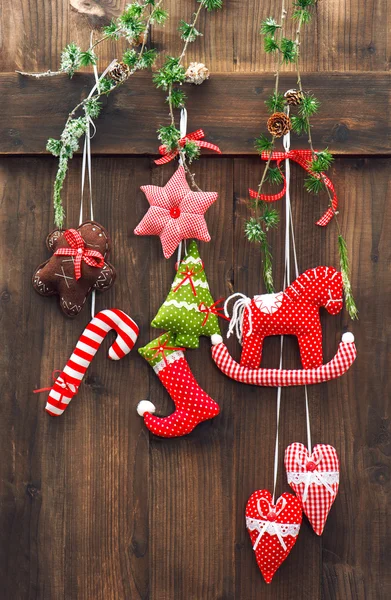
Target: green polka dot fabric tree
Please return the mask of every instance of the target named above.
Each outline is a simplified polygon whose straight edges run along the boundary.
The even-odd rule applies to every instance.
[[[164,329],[176,334],[175,341],[176,345],[188,348],[197,348],[199,344],[199,337],[203,335],[207,336],[220,335],[218,317],[227,318],[221,313],[223,309],[217,306],[220,301],[214,302],[210,291],[203,264],[201,260],[196,242],[192,240],[189,245],[187,254],[178,266],[178,270],[168,295],[152,322],[153,327]]]

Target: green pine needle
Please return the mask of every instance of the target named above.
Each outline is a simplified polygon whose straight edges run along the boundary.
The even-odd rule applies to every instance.
[[[190,42],[194,42],[198,36],[202,36],[202,34],[196,29],[194,25],[185,22],[185,21],[181,20],[178,28],[181,34],[181,39],[184,41]]]
[[[96,65],[97,58],[96,55],[93,50],[89,49],[87,51],[81,52],[80,57],[80,66],[85,67],[92,65]]]
[[[274,92],[265,102],[265,104],[269,112],[272,114],[275,112],[283,112],[285,106],[285,102],[284,95],[280,93],[275,94],[277,93]]]
[[[318,112],[320,105],[319,100],[312,94],[305,94],[299,106],[299,113],[301,117],[308,118],[312,116]]]
[[[329,152],[327,148],[324,150],[316,153],[316,157],[311,163],[311,171],[315,173],[321,173],[327,171],[330,167],[334,159],[330,152]]]
[[[283,60],[286,63],[291,63],[295,61],[297,56],[297,47],[295,41],[289,39],[285,37],[281,39],[280,50],[282,54]]]
[[[346,307],[348,311],[349,315],[352,320],[358,319],[358,310],[353,296],[352,289],[350,281],[350,267],[347,248],[346,242],[341,233],[338,237],[338,247],[339,251],[340,263]]]
[[[223,5],[223,0],[198,0],[206,9],[208,11],[216,10],[217,9],[221,9]]]
[[[273,36],[265,36],[264,41],[264,49],[266,53],[271,53],[276,51],[279,50],[279,47]]]
[[[269,166],[268,172],[267,170],[266,180],[270,183],[274,185],[280,185],[283,181],[283,177],[279,168],[277,167],[273,168]]]
[[[272,151],[274,144],[273,140],[272,140],[268,138],[263,134],[261,134],[255,141],[254,145],[259,154],[263,152],[268,152]]]
[[[305,180],[304,182],[304,186],[307,191],[308,192],[314,194],[318,194],[326,189],[323,181],[322,178],[313,175],[309,175]]]
[[[273,17],[269,17],[264,20],[261,23],[260,33],[263,35],[271,36],[273,37],[276,32],[277,29],[281,28],[281,24],[280,26]]]
[[[186,95],[182,90],[175,88],[171,89],[171,101],[173,108],[181,108],[185,106],[186,100],[187,99]],[[169,103],[170,99],[170,97],[166,97],[166,102]]]
[[[308,133],[309,129],[309,123],[307,118],[296,115],[292,115],[291,117],[291,121],[292,129],[296,134],[300,135],[303,133]]]

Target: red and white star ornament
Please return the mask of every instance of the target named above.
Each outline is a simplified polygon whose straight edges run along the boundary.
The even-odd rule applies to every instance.
[[[321,535],[323,531],[329,512],[337,494],[339,486],[339,478],[340,466],[336,450],[333,446],[326,444],[317,444],[310,455],[304,444],[295,442],[286,448],[285,455],[285,465],[288,482],[301,503],[303,510],[316,534]]]
[[[170,258],[183,239],[196,239],[207,242],[211,240],[204,216],[205,211],[216,201],[218,196],[217,192],[196,192],[191,190],[186,179],[185,169],[181,165],[169,180],[166,185],[162,187],[150,185],[142,186],[141,189],[145,194],[150,205],[148,211],[134,231],[135,235],[156,235],[160,237],[165,258]]]
[[[294,494],[284,493],[279,497],[275,505],[272,501],[272,494],[267,490],[256,490],[250,497],[246,506],[246,526],[248,530],[258,565],[266,583],[271,583],[275,573],[287,557],[295,544],[299,533],[302,520],[302,510],[300,502]]]

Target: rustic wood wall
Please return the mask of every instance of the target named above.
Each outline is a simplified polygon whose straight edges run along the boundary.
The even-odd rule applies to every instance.
[[[12,71],[56,69],[62,47],[71,40],[86,44],[91,26],[97,28],[122,9],[126,1],[22,0],[2,3],[0,81],[4,103],[0,117],[1,250],[2,396],[0,407],[0,582],[1,600],[293,600],[381,600],[391,597],[389,562],[390,425],[388,397],[390,286],[388,267],[390,230],[390,2],[383,0],[321,0],[303,48],[309,84],[324,104],[315,126],[318,143],[337,153],[331,176],[341,196],[341,218],[352,260],[352,279],[361,319],[352,325],[345,314],[323,317],[326,359],[334,354],[341,333],[348,328],[355,333],[359,357],[344,378],[310,388],[313,441],[334,444],[342,462],[341,487],[323,536],[319,539],[305,522],[294,550],[269,587],[262,582],[244,525],[244,506],[254,489],[272,486],[276,390],[252,388],[226,379],[213,365],[207,340],[187,357],[200,384],[221,404],[221,416],[203,424],[185,439],[164,440],[149,435],[135,409],[139,399],[150,397],[165,415],[173,405],[150,367],[135,351],[118,365],[107,361],[104,349],[95,358],[79,394],[64,417],[52,420],[43,412],[44,396],[33,396],[32,389],[49,384],[51,371],[64,365],[89,317],[86,311],[72,323],[61,316],[56,301],[38,297],[29,283],[34,268],[47,256],[43,240],[52,227],[51,191],[57,161],[45,153],[45,138],[58,135],[66,113],[92,84],[90,75],[39,82],[19,78]],[[258,32],[260,19],[279,10],[273,0],[225,0],[223,12],[201,17],[200,29],[205,33],[189,50],[189,57],[203,60],[219,75],[200,88],[190,91],[190,127],[205,127],[209,139],[221,144],[223,157],[205,156],[194,167],[202,188],[219,191],[219,200],[206,215],[213,241],[200,247],[215,297],[226,296],[232,289],[254,294],[262,291],[260,254],[243,238],[243,222],[248,213],[247,188],[260,180],[261,165],[252,148],[252,138],[261,131],[266,116],[263,102],[270,88],[272,65],[262,50]],[[155,128],[167,116],[162,94],[154,91],[147,76],[134,77],[109,101],[93,143],[96,219],[107,226],[113,238],[112,261],[119,273],[114,289],[97,299],[97,307],[119,306],[141,325],[141,345],[157,334],[148,327],[175,274],[172,261],[164,261],[157,238],[137,238],[131,233],[147,208],[139,186],[151,182],[161,185],[173,173],[173,166],[156,169],[150,155],[156,151]],[[335,225],[320,230],[313,223],[324,210],[325,198],[314,199],[303,192],[303,173],[294,167],[293,208],[301,269],[337,262]],[[303,389],[284,389],[281,422],[281,451],[292,441],[306,440]],[[173,54],[178,51],[177,21],[191,16],[196,0],[165,0],[172,17],[164,30],[152,31],[153,41]],[[77,223],[80,186],[80,158],[73,160],[64,194],[69,225]],[[277,282],[282,280],[282,230],[274,235]],[[266,364],[277,365],[278,340],[267,340]],[[299,365],[295,342],[288,340],[285,365]],[[114,49],[108,44],[101,52],[102,60],[112,60]],[[278,490],[288,490],[281,468]],[[282,78],[290,88],[292,74]]]

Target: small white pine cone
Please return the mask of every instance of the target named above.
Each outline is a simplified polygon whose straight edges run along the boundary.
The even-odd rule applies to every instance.
[[[187,83],[191,83],[199,85],[209,78],[209,71],[207,67],[203,63],[191,62],[188,67],[185,74]]]

